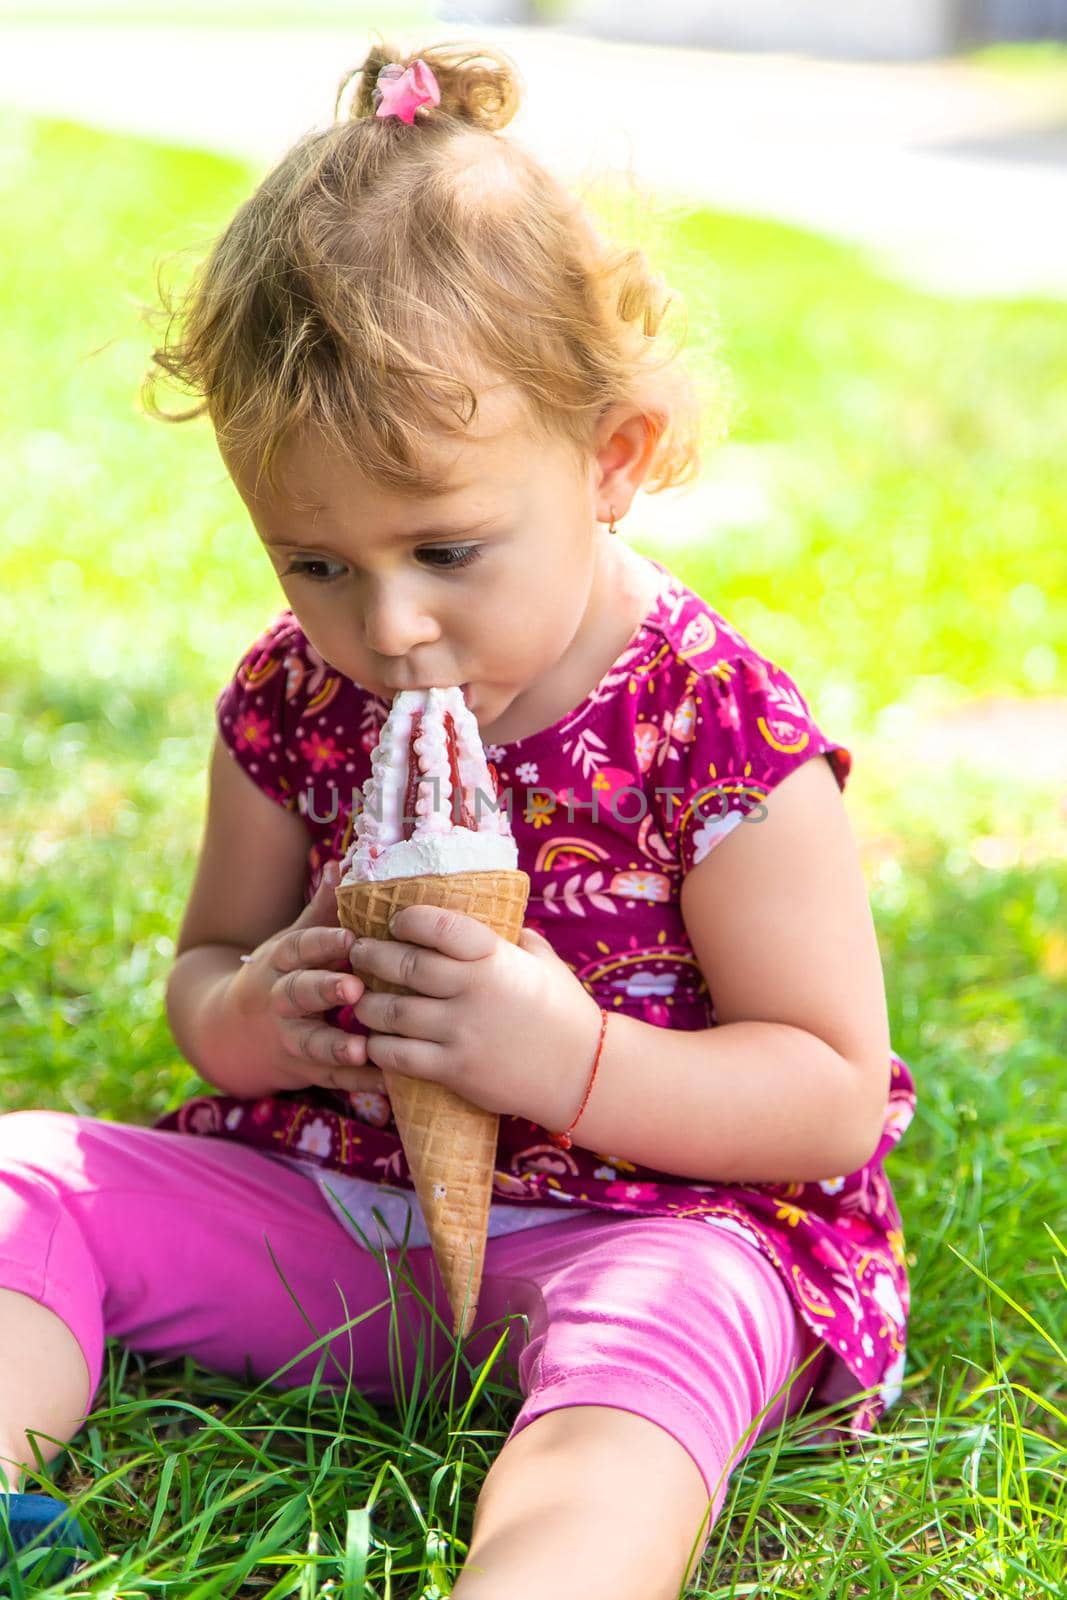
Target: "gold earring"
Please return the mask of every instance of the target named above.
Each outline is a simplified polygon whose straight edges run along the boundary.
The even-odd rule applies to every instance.
[[[617,531],[615,525],[615,517],[614,508],[612,507],[610,511],[610,519],[609,534],[615,535]]]

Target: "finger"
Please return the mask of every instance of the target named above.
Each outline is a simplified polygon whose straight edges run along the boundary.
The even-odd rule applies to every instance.
[[[306,1062],[304,1066],[307,1082],[351,1095],[370,1094],[388,1096],[382,1071],[374,1065],[349,1066],[332,1063]]]
[[[356,975],[311,969],[297,969],[280,976],[271,987],[271,999],[276,1013],[286,1018],[305,1016],[348,1004],[355,1004],[365,992],[365,983]]]
[[[329,1069],[330,1076],[338,1079],[327,1086],[341,1089],[350,1093],[368,1093],[387,1094],[383,1074],[380,1068],[370,1065],[351,1068],[339,1068]]]
[[[444,1082],[446,1056],[440,1045],[426,1040],[405,1038],[381,1033],[370,1033],[366,1039],[367,1056],[378,1068],[392,1070],[411,1077]]]
[[[338,920],[337,911],[336,889],[339,878],[339,867],[337,862],[327,862],[321,874],[315,892],[310,900],[293,923],[293,928],[318,925],[337,925]]]
[[[349,930],[333,927],[308,925],[300,928],[295,926],[279,939],[272,956],[272,965],[279,974],[314,967],[326,967],[342,961],[345,967],[349,966],[348,955],[354,936]]]
[[[308,1063],[306,1070],[309,1075],[308,1082],[349,1095],[376,1094],[388,1097],[382,1071],[374,1066],[351,1067],[328,1064]]]
[[[461,912],[424,904],[404,907],[391,920],[390,931],[394,939],[430,947],[454,959],[471,961],[484,958],[492,954],[500,937],[491,927],[475,918]]]
[[[363,1036],[349,1033],[331,1026],[320,1018],[287,1019],[282,1025],[282,1038],[288,1053],[299,1062],[346,1068],[367,1065],[366,1041]]]
[[[464,991],[466,981],[464,970],[455,961],[432,950],[400,941],[387,939],[356,938],[348,951],[350,966],[353,973],[373,976],[431,998],[455,998]]]
[[[419,1040],[444,1044],[453,1042],[450,1022],[451,1008],[444,1002],[419,996],[374,993],[368,990],[354,1007],[354,1015],[366,1028]]]
[[[542,956],[550,955],[556,957],[555,947],[540,932],[525,925],[520,932],[518,943],[519,948],[531,954]]]

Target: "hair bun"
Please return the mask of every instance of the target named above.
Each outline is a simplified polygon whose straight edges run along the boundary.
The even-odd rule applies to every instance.
[[[394,63],[404,69],[420,58],[432,71],[442,94],[439,107],[429,108],[435,117],[440,114],[491,133],[508,126],[519,108],[522,82],[517,65],[504,51],[462,40],[438,44],[406,53],[376,35],[378,42],[373,45],[361,65],[348,72],[339,85],[335,105],[336,118],[346,86],[356,79],[348,114],[352,120],[374,117],[376,109],[374,98],[379,73],[383,67]]]

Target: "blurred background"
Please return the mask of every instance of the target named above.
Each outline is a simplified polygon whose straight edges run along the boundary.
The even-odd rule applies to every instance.
[[[846,803],[860,845],[883,956],[894,1046],[914,1067],[921,1106],[892,1172],[906,1220],[915,1302],[904,1432],[937,1405],[941,1429],[1005,1428],[1005,1385],[1020,1434],[1014,1461],[1026,1477],[1050,1420],[1033,1406],[1063,1381],[1062,1351],[1042,1335],[1059,1284],[1047,1218],[1065,1215],[1063,1051],[1067,1025],[1067,0],[699,0],[545,0],[489,5],[346,5],[337,0],[111,0],[111,4],[0,2],[0,355],[0,620],[6,645],[0,665],[0,1111],[33,1104],[146,1121],[201,1085],[169,1039],[162,994],[199,846],[215,695],[284,598],[201,420],[176,428],[145,418],[137,395],[151,349],[157,273],[182,283],[239,203],[298,135],[332,119],[335,87],[379,31],[405,50],[458,34],[501,44],[520,66],[524,105],[509,131],[582,192],[608,229],[643,246],[684,299],[690,363],[708,394],[708,436],[701,480],[685,490],[641,497],[619,531],[674,570],[797,679],[822,727],[854,752]],[[959,1540],[946,1549],[964,1586],[989,1593],[974,1528],[984,1520],[978,1462]]]

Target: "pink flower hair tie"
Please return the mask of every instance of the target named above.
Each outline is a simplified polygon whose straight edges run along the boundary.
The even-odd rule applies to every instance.
[[[439,105],[442,96],[433,70],[419,57],[406,70],[397,63],[387,63],[379,72],[372,98],[376,105],[375,117],[382,119],[395,115],[410,126],[414,123],[414,113],[420,107],[428,104]]]

